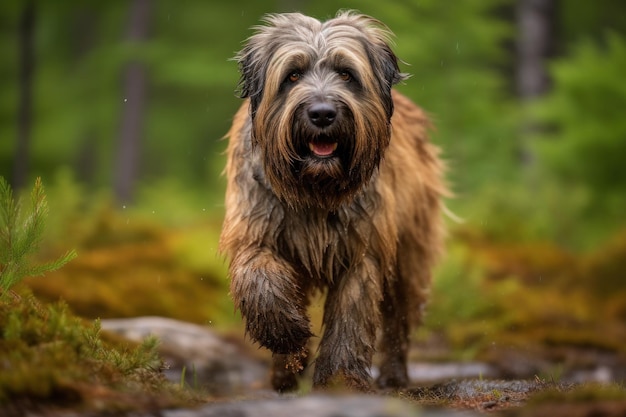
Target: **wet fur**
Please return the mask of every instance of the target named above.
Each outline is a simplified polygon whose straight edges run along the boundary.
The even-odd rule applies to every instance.
[[[366,390],[371,386],[369,372],[378,332],[382,337],[379,349],[382,355],[379,386],[398,387],[407,384],[406,360],[410,327],[419,323],[428,296],[432,267],[442,247],[441,197],[446,194],[437,149],[427,141],[428,121],[423,111],[391,87],[405,76],[398,71],[397,59],[388,45],[389,32],[378,20],[346,11],[324,23],[300,14],[269,15],[237,56],[242,74],[241,95],[246,99],[234,119],[228,138],[226,213],[219,249],[230,258],[231,293],[246,322],[246,332],[257,342],[273,351],[275,360],[272,383],[278,391],[296,388],[296,375],[306,361],[306,344],[312,334],[306,310],[309,296],[318,288],[327,291],[323,333],[315,364],[314,385],[321,388],[338,378],[355,389]],[[317,100],[330,100],[337,107],[337,120],[324,132],[339,142],[333,158],[317,158],[308,154],[306,142],[321,131],[306,121],[306,107]],[[303,75],[296,83],[288,82],[289,73],[298,71]],[[336,74],[349,69],[352,78],[347,82]]]

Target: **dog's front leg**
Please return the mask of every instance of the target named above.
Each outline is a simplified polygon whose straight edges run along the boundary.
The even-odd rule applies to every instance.
[[[324,387],[336,381],[361,391],[370,391],[370,378],[369,372],[375,347],[376,331],[381,319],[379,308],[382,293],[381,274],[374,259],[366,256],[360,264],[356,266],[334,286],[330,288],[326,302],[324,317],[325,330],[320,345],[318,357],[315,364],[314,387]]]
[[[302,352],[306,345],[308,339],[312,336],[309,319],[306,313],[306,298],[296,279],[296,274],[291,266],[268,249],[251,247],[241,250],[233,259],[230,267],[231,279],[231,292],[237,307],[241,312],[245,320],[247,334],[261,345],[278,354],[289,354]]]

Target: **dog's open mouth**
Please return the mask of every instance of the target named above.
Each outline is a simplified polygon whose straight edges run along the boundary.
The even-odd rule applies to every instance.
[[[314,139],[309,142],[309,148],[312,153],[317,157],[329,157],[333,155],[337,148],[338,144],[335,140],[325,135],[321,135]]]

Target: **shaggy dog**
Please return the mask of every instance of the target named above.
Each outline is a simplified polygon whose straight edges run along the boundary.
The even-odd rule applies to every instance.
[[[247,335],[273,352],[272,386],[281,392],[297,387],[296,375],[305,365],[311,329],[307,309],[309,295],[320,289],[326,292],[323,327],[313,378],[315,388],[337,381],[359,390],[370,390],[370,370],[378,332],[381,338],[379,387],[403,387],[408,381],[406,366],[410,326],[419,323],[429,293],[431,270],[442,246],[441,197],[446,194],[437,148],[427,142],[428,121],[422,110],[391,87],[405,78],[389,45],[390,32],[382,23],[370,17],[352,12],[342,12],[325,23],[297,13],[269,15],[237,56],[241,74],[241,96],[247,99],[235,116],[228,138],[226,213],[219,247],[230,259],[231,294],[246,323]]]

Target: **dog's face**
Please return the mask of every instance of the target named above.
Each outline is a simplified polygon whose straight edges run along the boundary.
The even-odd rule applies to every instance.
[[[333,210],[352,198],[370,179],[382,158],[390,138],[390,121],[393,110],[391,87],[405,76],[399,72],[396,58],[388,44],[390,32],[378,21],[367,16],[344,12],[324,23],[297,13],[266,16],[264,26],[259,26],[237,57],[241,72],[241,96],[250,98],[250,110],[253,124],[252,141],[261,151],[265,177],[274,193],[283,201],[294,208],[318,207]]]

